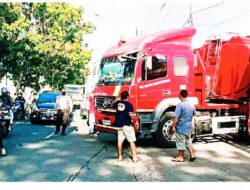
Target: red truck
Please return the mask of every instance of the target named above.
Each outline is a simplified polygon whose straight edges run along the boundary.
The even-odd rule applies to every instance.
[[[197,113],[193,130],[194,137],[198,135],[236,133],[242,134],[246,133],[250,134],[249,106],[250,66],[249,68],[250,38],[246,37],[236,37],[227,41],[219,40],[209,40],[199,49],[192,50],[191,45],[191,40],[196,31],[194,27],[187,27],[185,28],[175,29],[142,36],[126,41],[121,41],[116,45],[107,50],[104,54],[100,63],[98,81],[94,90],[95,106],[96,130],[111,133],[116,133],[117,129],[114,125],[114,121],[115,111],[112,107],[112,102],[117,99],[121,91],[128,90],[130,95],[129,100],[133,105],[138,118],[135,129],[138,135],[153,135],[158,143],[164,147],[173,145],[175,140],[175,135],[171,133],[173,113],[176,105],[180,101],[178,97],[181,88],[189,90],[189,100],[196,105]]]

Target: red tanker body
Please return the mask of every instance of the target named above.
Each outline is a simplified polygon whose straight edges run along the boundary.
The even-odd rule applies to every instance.
[[[207,109],[213,103],[217,103],[214,105],[223,108],[228,108],[228,111],[233,110],[238,114],[246,116],[248,120],[248,133],[250,137],[249,105],[250,91],[250,38],[248,37],[235,36],[228,40],[217,39],[215,40],[208,40],[201,48],[194,50],[196,65],[195,69],[196,73],[196,96],[199,97],[199,103],[198,107]],[[247,131],[247,124],[241,129],[243,132]]]
[[[221,58],[217,67],[215,75],[216,80],[215,87],[215,95],[218,96],[223,97],[223,99],[228,99],[239,100],[244,99],[249,96],[250,84],[250,39],[249,37],[244,37],[236,36],[227,41],[222,44],[221,53]]]
[[[130,94],[129,100],[133,105],[138,117],[136,132],[140,134],[148,135],[149,134],[154,136],[159,144],[163,146],[168,146],[174,144],[174,136],[170,131],[172,124],[173,113],[176,105],[180,101],[178,97],[180,89],[187,89],[189,92],[189,99],[196,105],[197,113],[194,134],[216,134],[238,132],[246,120],[246,116],[239,113],[240,105],[236,102],[228,103],[217,101],[212,101],[217,97],[218,86],[222,84],[219,80],[215,80],[215,76],[221,79],[221,68],[218,61],[224,61],[223,56],[219,58],[216,53],[218,40],[213,41],[209,41],[201,48],[194,51],[191,48],[191,41],[196,30],[192,27],[169,30],[135,38],[128,41],[121,41],[115,46],[106,51],[100,63],[99,76],[98,82],[94,90],[95,102],[96,130],[100,131],[116,133],[117,129],[114,125],[115,110],[111,106],[112,102],[119,97],[121,91],[128,90]]]

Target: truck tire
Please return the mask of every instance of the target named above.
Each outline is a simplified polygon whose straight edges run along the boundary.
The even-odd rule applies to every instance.
[[[238,141],[249,144],[250,142],[250,136],[249,136],[247,131],[245,131],[239,130],[238,135],[237,134]]]
[[[171,130],[173,122],[173,112],[166,112],[161,118],[159,122],[157,130],[154,136],[155,138],[155,139],[160,146],[163,147],[169,148],[170,147],[175,147],[175,135],[173,134],[171,134]]]
[[[166,112],[161,118],[159,123],[158,128],[155,134],[154,133],[154,137],[159,145],[162,147],[168,148],[170,147],[174,147],[176,146],[175,139],[175,135],[171,133],[172,123],[173,125],[174,112]],[[191,136],[192,140],[192,142],[196,142],[197,140],[197,132],[196,127],[193,127],[193,131]]]

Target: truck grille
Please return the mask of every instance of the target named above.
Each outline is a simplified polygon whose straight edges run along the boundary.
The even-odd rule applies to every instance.
[[[115,97],[111,97],[113,96],[109,97],[96,97],[95,100],[95,107],[98,108],[111,108],[112,102],[116,101],[115,100]]]

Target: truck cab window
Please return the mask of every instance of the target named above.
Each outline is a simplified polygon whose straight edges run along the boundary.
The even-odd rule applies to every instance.
[[[165,56],[161,55],[156,55],[154,56],[148,56],[147,59],[143,60],[142,65],[142,80],[151,80],[159,78],[164,77],[167,75],[167,59]]]
[[[174,74],[177,76],[186,76],[188,73],[188,69],[187,58],[184,56],[175,56],[173,59],[174,70]]]
[[[124,58],[114,57],[113,57],[102,59],[99,70],[99,76],[97,85],[112,85],[131,84],[132,81],[134,76],[135,65],[137,58],[137,52],[135,53],[127,54],[122,57]]]

